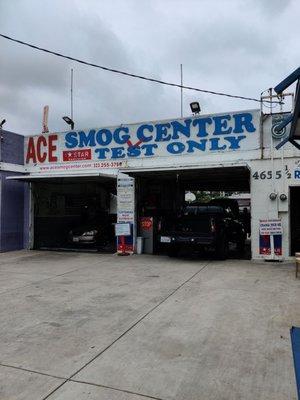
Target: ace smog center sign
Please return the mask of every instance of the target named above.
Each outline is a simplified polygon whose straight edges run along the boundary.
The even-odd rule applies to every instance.
[[[259,148],[259,110],[245,112],[199,116],[189,118],[125,125],[115,127],[91,129],[27,137],[25,141],[25,163],[30,166],[37,166],[40,170],[59,169],[77,168],[120,167],[127,161],[153,157],[169,157],[181,155],[194,155],[201,157],[213,153],[252,150]]]

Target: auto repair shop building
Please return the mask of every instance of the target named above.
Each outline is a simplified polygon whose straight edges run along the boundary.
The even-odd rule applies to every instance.
[[[287,259],[300,249],[300,222],[298,206],[300,199],[300,163],[298,159],[298,150],[288,144],[278,151],[274,149],[279,140],[272,137],[272,127],[281,115],[262,115],[259,109],[210,115],[197,115],[187,118],[145,122],[108,127],[39,135],[24,138],[24,166],[14,168],[19,173],[5,173],[1,164],[2,180],[13,182],[29,192],[29,201],[14,188],[22,205],[12,204],[13,209],[24,208],[24,248],[59,248],[60,234],[64,235],[79,216],[79,209],[82,205],[82,197],[89,198],[89,206],[108,211],[112,196],[117,196],[117,218],[119,222],[130,223],[131,234],[126,243],[128,250],[136,250],[136,235],[143,235],[143,230],[151,228],[154,242],[159,219],[179,209],[184,204],[184,194],[188,191],[215,191],[251,193],[251,255],[253,259]],[[20,247],[21,242],[11,239],[14,244],[9,248]],[[3,145],[7,139],[4,134]]]

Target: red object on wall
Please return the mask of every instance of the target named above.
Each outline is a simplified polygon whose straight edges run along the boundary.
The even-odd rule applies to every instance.
[[[145,230],[150,230],[152,228],[153,224],[153,218],[151,217],[142,217],[140,222],[141,226],[142,229]]]

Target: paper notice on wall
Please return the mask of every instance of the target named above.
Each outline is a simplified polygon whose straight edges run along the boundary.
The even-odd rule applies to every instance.
[[[131,234],[131,228],[129,223],[119,223],[115,224],[115,235],[118,236],[130,236]]]
[[[117,188],[117,202],[118,218],[118,222],[134,222],[135,201],[135,194],[134,179],[123,174],[118,177]]]
[[[283,232],[281,219],[267,219],[259,221],[259,253],[272,259],[276,256],[282,256],[282,236]]]
[[[282,223],[281,219],[267,219],[263,220],[260,220],[259,223],[259,231],[260,235],[264,236],[265,235],[282,235],[283,232],[282,227]]]
[[[134,212],[132,211],[127,211],[121,210],[123,211],[118,211],[118,222],[133,222],[134,220]]]

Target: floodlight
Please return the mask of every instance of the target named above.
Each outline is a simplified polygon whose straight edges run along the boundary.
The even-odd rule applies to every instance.
[[[62,119],[69,125],[70,125],[72,130],[74,129],[74,125],[75,125],[73,120],[69,117],[67,116],[63,116]]]
[[[197,114],[199,114],[201,110],[199,103],[200,102],[193,102],[189,104],[191,105],[190,106],[192,113]]]

